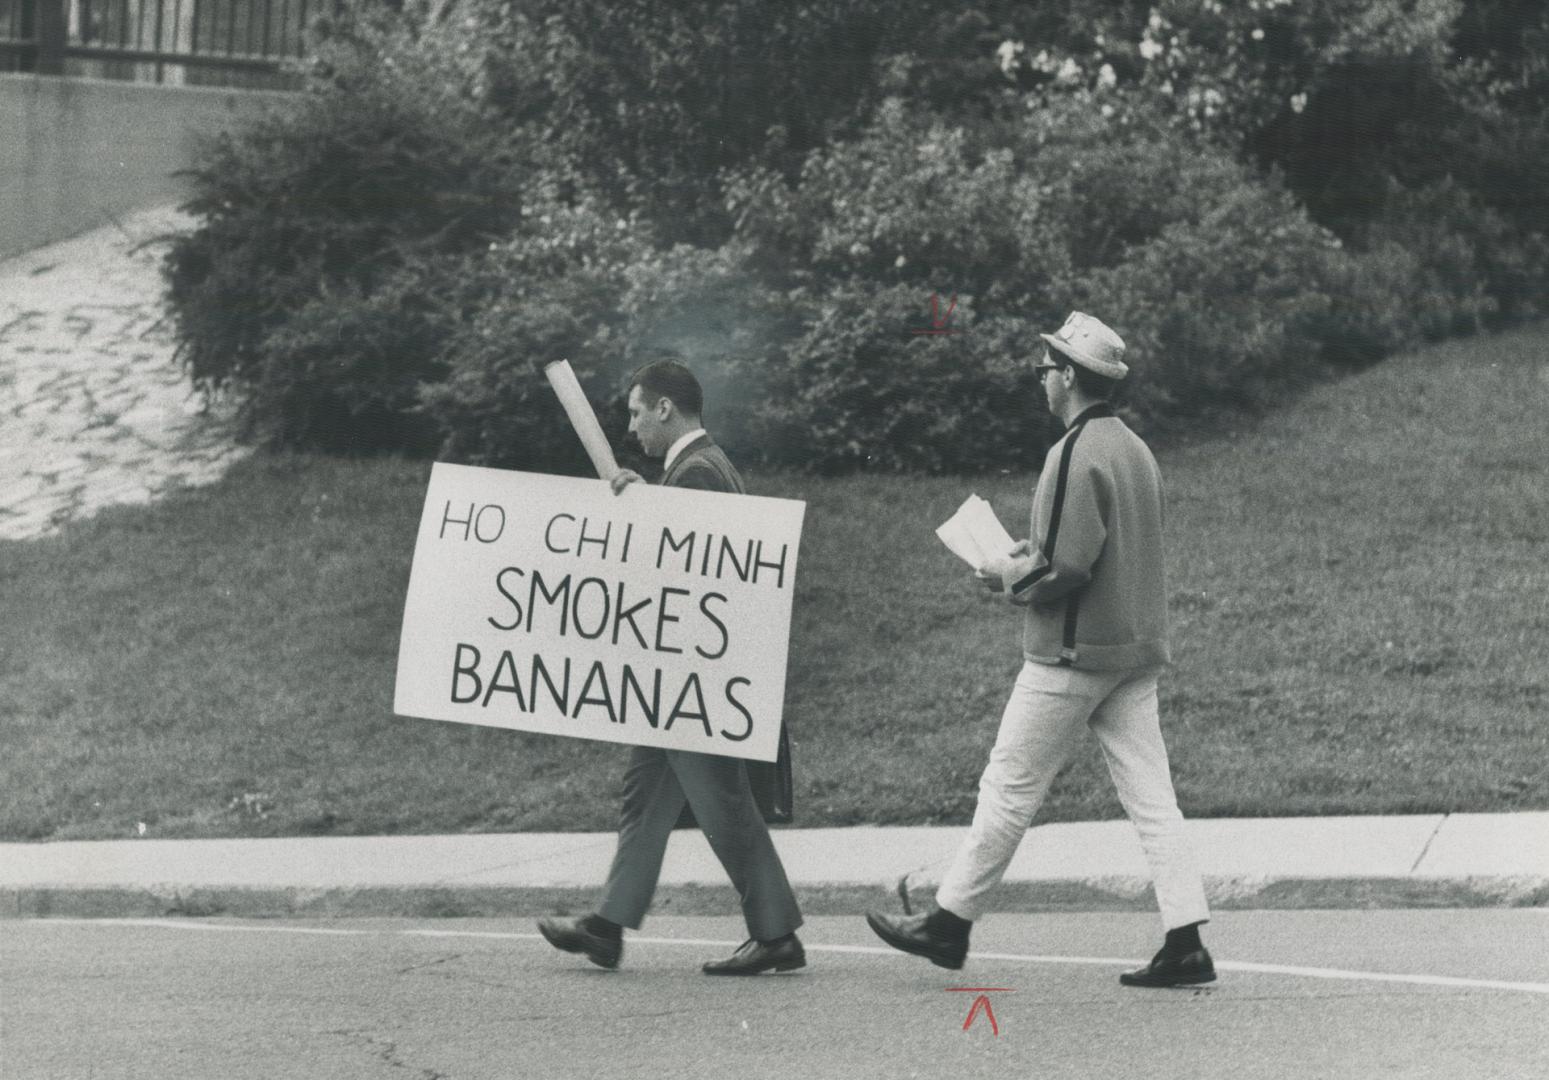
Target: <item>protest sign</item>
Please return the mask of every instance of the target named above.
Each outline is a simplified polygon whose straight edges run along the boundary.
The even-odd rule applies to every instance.
[[[393,711],[402,715],[771,761],[777,755],[797,557],[804,502],[633,484],[616,497],[602,481],[437,463],[432,469],[414,555],[400,643]]]

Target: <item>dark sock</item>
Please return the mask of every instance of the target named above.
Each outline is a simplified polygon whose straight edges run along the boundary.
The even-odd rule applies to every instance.
[[[588,931],[602,937],[611,938],[621,938],[623,929],[620,925],[607,920],[597,914],[589,914],[582,920]]]
[[[1166,932],[1166,937],[1163,950],[1170,955],[1179,955],[1199,950],[1203,948],[1198,929],[1202,923],[1195,923],[1171,929]]]
[[[966,938],[971,930],[972,921],[963,919],[945,908],[938,908],[927,916],[925,924],[928,931],[949,939]]]

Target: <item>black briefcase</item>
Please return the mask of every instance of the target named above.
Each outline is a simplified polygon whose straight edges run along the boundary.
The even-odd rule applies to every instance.
[[[793,821],[793,778],[790,746],[786,726],[781,724],[777,761],[773,763],[749,760],[745,763],[753,795],[766,824],[786,824]],[[686,802],[675,828],[692,828],[698,826],[691,808]]]

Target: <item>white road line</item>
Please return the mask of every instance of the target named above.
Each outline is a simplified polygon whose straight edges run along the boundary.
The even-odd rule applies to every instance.
[[[244,933],[286,933],[337,936],[369,936],[381,932],[370,930],[258,925],[254,924],[209,923],[164,919],[141,918],[101,919],[49,918],[41,921],[81,924],[103,923],[113,925],[153,927],[178,930],[217,931]]]
[[[527,941],[544,940],[538,933],[417,929],[340,929],[153,919],[80,919],[52,918],[38,922],[53,924],[115,925],[191,931],[246,933],[280,933],[343,936],[390,936]],[[1345,981],[1363,981],[1467,989],[1495,990],[1549,995],[1549,983],[1521,982],[1421,974],[1402,974],[1219,960],[1214,966],[1220,971]],[[1146,962],[1131,958],[1063,956],[1008,953],[973,952],[973,959],[1015,963],[1133,967]],[[705,948],[735,948],[742,942],[716,939],[655,938],[630,935],[628,944]],[[807,952],[894,957],[905,956],[894,949],[878,946],[804,944]]]
[[[1340,980],[1355,980],[1404,983],[1445,987],[1479,989],[1493,989],[1532,993],[1549,994],[1549,984],[1476,979],[1431,975],[1407,975],[1372,972],[1360,972],[1337,969],[1313,968],[1246,962],[1225,961],[1216,963],[1216,969],[1222,970],[1269,974],[1281,974],[1312,978]]]

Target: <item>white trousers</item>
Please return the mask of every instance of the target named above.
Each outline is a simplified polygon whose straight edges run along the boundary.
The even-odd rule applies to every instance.
[[[1002,716],[997,739],[980,782],[979,797],[970,833],[937,891],[937,904],[968,920],[981,916],[988,892],[999,883],[1056,775],[1069,759],[1086,726],[1097,736],[1122,805],[1138,833],[1152,876],[1156,898],[1166,929],[1183,926],[1210,918],[1201,878],[1188,844],[1159,727],[1157,668],[1122,671],[1092,671],[1028,662],[1023,666]]]

